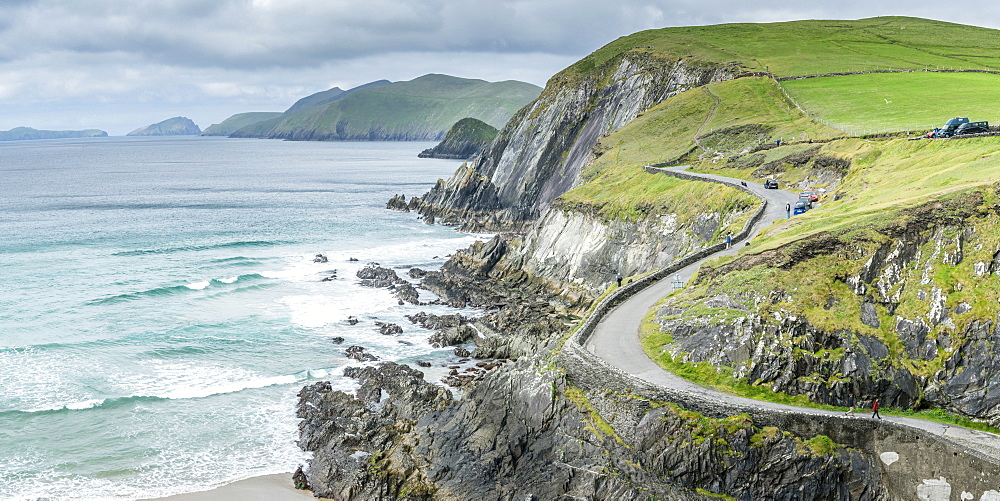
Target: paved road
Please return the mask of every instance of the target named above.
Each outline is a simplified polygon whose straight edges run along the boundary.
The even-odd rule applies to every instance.
[[[616,368],[655,385],[677,389],[700,395],[706,398],[770,409],[814,415],[830,415],[843,416],[840,412],[795,407],[729,395],[692,383],[661,368],[646,355],[639,341],[639,333],[641,321],[658,300],[672,292],[674,276],[655,283],[625,301],[608,313],[596,327],[585,348]],[[884,415],[883,419],[925,430],[979,451],[985,455],[1000,461],[1000,436],[988,433],[916,419]],[[762,185],[748,182],[748,188],[768,200],[768,207],[764,215],[751,231],[750,241],[763,228],[769,226],[774,220],[786,218],[785,203],[797,201],[797,195],[784,190],[765,190]],[[685,284],[704,260],[682,269],[679,273],[681,279]],[[710,180],[721,180],[738,183],[742,180],[706,174],[686,172]],[[710,257],[737,253],[743,249],[744,242],[735,242],[732,248],[718,253]],[[869,419],[863,408],[857,413],[859,419]],[[687,167],[674,167],[662,170],[682,171]]]

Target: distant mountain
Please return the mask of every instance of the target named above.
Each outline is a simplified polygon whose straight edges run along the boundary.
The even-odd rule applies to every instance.
[[[250,125],[234,132],[231,137],[275,138],[293,140],[441,140],[454,123],[463,118],[472,117],[496,127],[502,126],[517,110],[538,97],[542,88],[524,82],[510,81],[492,83],[481,80],[466,79],[444,75],[429,74],[410,81],[379,85],[349,91],[349,95],[334,96],[335,100],[322,105],[314,106]]]
[[[285,113],[290,114],[309,108],[325,104],[339,100],[359,90],[391,84],[390,80],[379,80],[358,86],[346,91],[342,90],[338,87],[335,87],[326,91],[319,92],[303,98],[294,103]]]
[[[476,155],[493,141],[498,133],[498,129],[477,119],[471,118],[464,118],[455,124],[447,133],[443,141],[433,148],[427,149],[420,153],[417,157],[424,158],[467,159]]]
[[[222,122],[218,124],[212,124],[203,131],[201,135],[210,136],[228,136],[237,130],[259,122],[283,116],[283,112],[248,112],[233,115]]]
[[[174,117],[158,123],[139,128],[127,134],[127,136],[161,136],[184,135],[199,135],[203,132],[194,122],[185,117]]]
[[[102,137],[107,137],[108,135],[106,131],[95,129],[90,129],[75,131],[68,130],[64,131],[38,130],[27,127],[18,127],[7,131],[0,131],[0,141],[32,140],[45,139],[79,138]]]

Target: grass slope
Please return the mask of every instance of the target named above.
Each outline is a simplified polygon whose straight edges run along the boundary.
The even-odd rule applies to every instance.
[[[815,20],[762,24],[732,24],[668,28],[644,31],[617,39],[564,70],[566,74],[583,74],[627,51],[667,52],[680,57],[689,57],[720,63],[735,62],[750,71],[768,71],[779,76],[792,76],[884,69],[952,68],[957,69],[1000,69],[1000,30],[991,29],[909,17],[877,17],[857,20]]]
[[[909,73],[852,75],[787,81],[780,84],[795,101],[818,119],[838,129],[854,134],[910,130],[926,130],[941,125],[950,118],[957,116],[969,116],[973,121],[982,120],[997,121],[1000,117],[994,104],[1000,100],[1000,75],[979,73],[939,73],[917,72]]]
[[[786,100],[775,82],[767,78],[744,78],[731,81],[718,82],[682,93],[649,110],[629,124],[601,140],[596,150],[600,155],[583,173],[584,183],[560,197],[569,207],[596,212],[609,219],[636,219],[651,206],[668,207],[693,216],[706,203],[731,207],[748,207],[756,204],[751,197],[738,191],[704,183],[685,182],[665,176],[645,173],[641,166],[683,160],[697,160],[697,153],[706,153],[708,158],[720,153],[728,154],[741,153],[772,141],[773,137],[831,138],[842,133],[812,121]]]

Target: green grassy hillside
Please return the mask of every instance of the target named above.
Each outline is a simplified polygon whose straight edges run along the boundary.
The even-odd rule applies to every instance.
[[[782,82],[782,86],[795,101],[816,118],[838,129],[851,133],[861,134],[877,132],[916,130],[927,130],[941,125],[950,118],[957,116],[967,116],[975,121],[982,120],[997,121],[1000,117],[995,105],[1000,99],[1000,75],[985,73],[948,73],[917,72],[913,73],[869,74],[804,79]]]
[[[735,191],[645,173],[641,166],[660,163],[691,164],[693,169],[757,181],[773,177],[790,189],[825,188],[830,191],[815,210],[771,225],[738,255],[709,261],[695,283],[667,300],[676,313],[659,318],[699,326],[752,318],[775,329],[775,363],[807,368],[782,384],[798,397],[771,392],[774,381],[736,376],[733,367],[690,362],[663,349],[675,341],[651,323],[650,356],[664,358],[669,369],[698,381],[757,398],[804,403],[838,401],[829,388],[863,387],[867,398],[890,390],[901,370],[919,379],[949,371],[942,384],[965,368],[952,366],[977,357],[968,370],[988,370],[992,354],[967,353],[963,362],[956,350],[978,346],[968,332],[1000,315],[995,267],[1000,243],[1000,137],[926,140],[850,136],[864,132],[928,129],[956,115],[995,122],[1000,74],[914,71],[810,78],[778,82],[770,77],[744,77],[692,89],[664,101],[594,145],[595,160],[584,172],[580,185],[560,197],[564,207],[624,220],[680,209],[692,216],[710,206],[745,203]],[[880,18],[855,21],[809,21],[755,25],[730,25],[652,30],[616,40],[555,77],[560,85],[591,76],[626,53],[740,64],[747,71],[766,70],[781,77],[867,70],[942,68],[997,69],[1000,65],[1000,31],[910,18]],[[860,337],[877,340],[889,353],[859,375],[839,372],[841,358],[847,357],[840,339],[855,348]],[[905,265],[886,264],[860,293],[857,284],[870,261],[912,251]],[[815,337],[793,335],[780,329],[787,319],[802,320],[825,335],[828,346],[816,347]],[[900,319],[927,325],[926,343],[918,346],[900,330]],[[937,395],[930,403],[981,420],[984,414]],[[949,321],[932,320],[935,293]],[[731,298],[739,307],[720,307],[719,297]],[[921,388],[911,406],[926,406]]]
[[[842,135],[842,133],[811,120],[785,98],[777,84],[770,78],[744,78],[730,81],[718,82],[682,93],[658,105],[621,129],[602,139],[595,149],[599,156],[583,173],[584,183],[560,197],[568,205],[577,207],[588,206],[610,219],[633,219],[648,205],[679,208],[692,203],[699,207],[705,193],[685,194],[683,189],[677,190],[675,185],[688,186],[688,190],[699,191],[701,187],[662,176],[644,173],[641,168],[646,164],[703,162],[711,165],[720,155],[724,157],[741,154],[773,142],[777,137],[795,137],[805,139],[826,139]],[[750,198],[734,190],[723,190],[713,187],[747,206],[752,205]]]
[[[625,52],[633,50],[667,52],[680,57],[690,57],[713,62],[736,62],[749,71],[768,71],[778,76],[808,75],[869,70],[940,68],[963,69],[1000,69],[1000,30],[908,17],[877,17],[858,20],[816,20],[761,24],[737,24],[668,28],[644,31],[617,39],[565,70],[569,73],[584,73]]]
[[[427,75],[407,82],[400,82],[359,90],[330,104],[310,108],[275,119],[258,123],[237,131],[234,135],[240,137],[268,137],[303,140],[358,139],[387,139],[410,140],[440,139],[455,122],[466,117],[472,117],[499,128],[519,109],[537,97],[542,89],[530,84],[512,81],[494,83],[440,75]]]
[[[267,120],[276,118],[282,116],[283,112],[249,112],[233,115],[220,123],[211,125],[203,131],[203,135],[210,136],[228,136],[237,130]]]
[[[553,90],[593,74],[627,54],[634,58],[686,59],[690,64],[709,63],[734,65],[734,72],[769,73],[782,81],[781,87],[792,102],[816,120],[850,135],[930,129],[957,115],[992,121],[990,105],[1000,97],[1000,74],[984,73],[1000,71],[1000,30],[909,17],[880,17],[857,20],[816,20],[761,24],[732,24],[648,30],[617,39],[557,74],[549,83]],[[819,75],[824,77],[792,80],[788,77]],[[976,71],[981,73],[958,73],[951,70]],[[831,76],[837,73],[854,73],[848,76]],[[908,73],[859,73],[872,71]]]

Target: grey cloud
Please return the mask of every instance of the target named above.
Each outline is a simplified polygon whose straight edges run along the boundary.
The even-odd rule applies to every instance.
[[[543,85],[549,76],[614,39],[649,28],[734,22],[767,22],[811,18],[857,18],[884,15],[911,15],[986,26],[1000,26],[1000,7],[981,3],[974,9],[957,9],[938,0],[909,0],[818,2],[719,0],[201,0],[140,1],[119,0],[0,0],[0,107],[0,131],[45,117],[39,128],[60,128],[56,118],[62,113],[74,124],[84,116],[130,126],[126,131],[167,117],[119,115],[171,107],[202,125],[223,120],[225,112],[282,110],[305,94],[336,86],[346,88],[379,79],[404,80],[433,72],[491,80],[517,79]],[[87,108],[89,113],[65,111]]]

